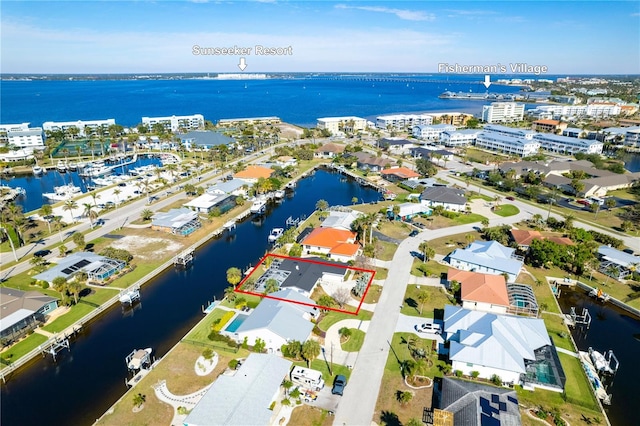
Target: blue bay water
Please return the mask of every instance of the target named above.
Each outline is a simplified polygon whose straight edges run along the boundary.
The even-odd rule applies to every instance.
[[[486,88],[479,83],[481,76],[463,76],[451,77],[451,81],[468,81],[468,83],[448,83],[445,76],[430,77],[413,77],[379,80],[373,78],[365,80],[344,79],[307,78],[252,80],[217,80],[213,79],[167,80],[25,81],[1,81],[0,123],[15,123],[30,122],[32,126],[41,126],[44,121],[67,121],[115,118],[118,125],[131,126],[140,123],[143,116],[159,116],[203,114],[207,120],[216,121],[227,118],[278,116],[285,122],[305,126],[314,126],[318,117],[352,115],[365,117],[398,112],[443,111],[480,112],[484,101],[438,99],[438,95],[445,91],[484,93]],[[519,91],[518,87],[492,85],[489,91],[499,93],[514,93]]]

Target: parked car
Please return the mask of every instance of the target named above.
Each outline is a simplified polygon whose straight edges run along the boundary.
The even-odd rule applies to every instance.
[[[344,389],[346,385],[346,377],[343,375],[337,375],[334,381],[333,387],[331,392],[335,395],[339,395],[342,396],[343,394]]]
[[[591,205],[590,204],[590,202],[588,200],[584,199],[579,199],[581,200],[577,200],[577,203],[587,206]]]
[[[429,333],[441,334],[441,329],[439,324],[431,323],[425,323],[421,324],[417,324],[415,327],[416,331],[420,332]]]
[[[409,233],[409,237],[414,237],[418,235],[420,231],[414,230]]]
[[[507,196],[506,199],[510,201],[514,201],[516,199],[512,196]]]

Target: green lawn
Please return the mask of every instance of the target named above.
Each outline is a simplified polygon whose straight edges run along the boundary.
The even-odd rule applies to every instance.
[[[582,366],[578,359],[566,354],[558,353],[559,357],[565,373],[566,378],[565,389],[568,401],[586,408],[594,410],[598,410],[598,405],[592,392],[587,378]]]
[[[460,214],[452,220],[457,225],[467,224],[471,223],[482,222],[482,221],[487,218],[483,216],[478,214],[472,213],[468,213],[470,214]]]
[[[342,320],[347,319],[359,319],[365,321],[370,321],[373,314],[372,312],[361,309],[357,316],[350,314],[343,313],[334,311],[330,311],[325,314],[324,315],[318,326],[321,330],[326,331],[334,324]]]
[[[136,264],[136,268],[134,270],[115,280],[109,284],[110,286],[125,289],[155,270],[161,265],[168,260],[168,258],[155,262],[148,262]]]
[[[398,246],[392,243],[383,241],[379,241],[378,243],[382,248],[376,257],[381,260],[386,261],[392,260],[396,250],[397,250]]]
[[[354,328],[350,328],[351,334],[349,338],[346,342],[342,343],[341,344],[342,349],[347,352],[358,352],[361,348],[364,341],[365,335],[366,334],[362,331]]]
[[[65,314],[59,317],[50,324],[42,327],[43,330],[54,333],[63,331],[64,330],[76,322],[95,309],[95,306],[89,305],[91,304],[82,303],[82,298],[77,305],[73,305],[69,311]]]
[[[351,372],[351,370],[345,366],[339,364],[333,363],[331,371],[333,375],[329,372],[329,363],[331,362],[330,355],[330,351],[325,353],[326,357],[326,362],[321,352],[319,356],[310,363],[310,368],[322,372],[323,378],[327,386],[332,386],[334,377],[341,374],[349,379]],[[294,365],[308,367],[306,361],[294,361]]]
[[[503,217],[507,217],[515,215],[519,213],[521,211],[516,206],[509,204],[504,204],[502,205],[501,205],[492,212],[496,214]]]
[[[211,313],[207,314],[205,318],[197,324],[195,328],[193,328],[185,338],[185,340],[200,342],[205,343],[211,343],[211,340],[208,339],[208,335],[211,333],[213,324],[217,319],[221,319],[228,311],[221,309],[214,309]]]
[[[554,344],[558,347],[569,350],[573,352],[576,350],[569,336],[569,332],[561,316],[548,313],[545,313],[541,315],[545,323],[548,333],[552,337]]]
[[[398,240],[402,240],[408,236],[412,229],[407,223],[398,221],[389,221],[383,220],[378,227],[378,230],[383,234],[391,238]]]
[[[408,347],[409,342],[414,341],[420,346],[429,349],[432,347],[433,341],[429,339],[423,339],[419,338],[413,333],[398,332],[393,335],[391,346],[391,350],[385,366],[385,375],[389,373],[401,375],[400,362],[411,359],[412,357]],[[438,360],[435,352],[432,352],[431,359],[432,365],[427,368],[424,375],[431,377],[442,377],[442,373],[438,366],[443,366],[446,362]]]
[[[388,269],[380,267],[376,267],[374,268],[376,272],[374,278],[374,279],[379,280],[384,280],[387,278],[388,274]]]
[[[0,355],[2,359],[2,364],[9,364],[14,361],[22,357],[45,342],[48,338],[40,334],[34,333],[12,346],[7,350]]]
[[[422,277],[428,276],[433,277],[440,277],[442,273],[446,274],[449,267],[432,260],[425,263],[421,259],[414,258],[411,271],[411,274],[415,276]],[[420,268],[426,268],[427,274],[425,274]],[[422,265],[426,265],[423,267]]]
[[[370,304],[377,303],[379,299],[383,289],[382,286],[376,285],[371,285],[367,292],[365,297],[364,302]]]
[[[403,304],[401,309],[401,313],[406,315],[441,319],[444,309],[444,304],[450,304],[450,296],[438,287],[412,285],[408,285],[405,294]],[[429,295],[429,300],[425,302],[422,308],[422,314],[420,311],[421,307],[418,298],[418,294],[426,291]]]

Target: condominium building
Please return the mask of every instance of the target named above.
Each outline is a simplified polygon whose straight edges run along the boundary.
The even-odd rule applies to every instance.
[[[477,137],[476,146],[509,154],[513,154],[523,157],[529,156],[537,153],[541,146],[539,141],[535,140],[516,137],[494,132],[486,131],[480,133]]]
[[[347,116],[343,117],[326,117],[317,119],[317,129],[325,129],[335,135],[344,132],[355,132],[367,129],[367,120],[363,118],[352,116]]]
[[[200,114],[193,114],[195,115],[159,117],[142,117],[142,123],[152,129],[155,124],[162,124],[167,131],[174,132],[181,130],[195,130],[204,128],[204,117]]]
[[[548,151],[569,154],[580,152],[590,154],[594,153],[598,154],[602,153],[603,147],[603,143],[597,140],[582,139],[546,133],[537,133],[533,138],[534,140],[539,142],[542,149]]]
[[[446,131],[452,132],[456,130],[455,126],[447,124],[438,124],[436,125],[418,125],[413,127],[412,132],[413,136],[420,139],[429,140],[433,140],[440,139],[441,134]]]
[[[485,125],[482,131],[488,131],[508,136],[522,138],[529,140],[533,139],[533,136],[537,133],[531,130],[516,128],[498,125]]]
[[[632,127],[628,127],[626,130],[624,142],[625,145],[635,147],[640,147],[640,126],[636,126]]]
[[[450,147],[462,146],[466,145],[470,145],[475,143],[478,135],[483,130],[477,129],[462,129],[464,130],[445,131],[440,134],[440,140],[445,146]]]
[[[597,117],[603,117],[619,115],[621,111],[621,107],[619,105],[612,103],[593,103],[586,105],[549,105],[539,106],[530,111],[531,114],[542,118],[582,117],[580,116]]]
[[[400,130],[413,127],[419,125],[431,125],[433,122],[433,116],[425,114],[396,114],[394,115],[377,116],[376,121],[376,128],[381,129],[395,129]]]
[[[523,120],[524,110],[524,104],[513,102],[494,102],[489,105],[483,106],[482,115],[482,120],[488,123],[515,122]]]
[[[44,148],[43,131],[41,127],[34,128],[30,128],[28,123],[24,123],[20,124],[12,124],[0,125],[0,145],[13,146],[19,148],[30,148],[37,149]]]
[[[540,132],[555,133],[563,130],[567,128],[567,123],[564,123],[557,120],[537,120],[532,123],[532,129]]]
[[[116,124],[115,119],[106,119],[104,120],[86,120],[88,121],[81,120],[65,122],[56,122],[50,121],[43,123],[43,127],[44,131],[65,131],[71,128],[77,128],[80,136],[85,136],[85,129],[91,129],[92,132],[97,129],[101,128],[105,128]]]

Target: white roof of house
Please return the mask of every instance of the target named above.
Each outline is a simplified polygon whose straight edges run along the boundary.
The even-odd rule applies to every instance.
[[[224,198],[226,198],[226,195],[214,195],[206,193],[198,197],[185,204],[184,203],[184,207],[191,207],[200,209],[201,208],[208,209],[214,206]]]
[[[630,267],[632,265],[638,265],[640,268],[640,257],[616,249],[605,245],[603,245],[598,248],[598,252],[604,259],[626,268]]]
[[[457,249],[448,255],[449,258],[476,265],[509,273],[517,276],[522,268],[523,262],[511,257],[515,249],[507,247],[495,241],[475,241],[464,249]]]
[[[197,213],[185,207],[177,209],[172,209],[167,212],[159,212],[153,215],[152,220],[152,225],[162,227],[179,228],[184,225],[197,218]]]
[[[251,353],[233,376],[220,375],[184,421],[184,425],[191,426],[244,425],[269,425],[274,412],[269,409],[272,402],[277,395],[280,385],[289,372],[292,362],[271,354],[259,354]]]
[[[444,322],[444,330],[451,341],[449,355],[451,360],[515,372],[525,373],[524,360],[535,360],[535,350],[552,344],[543,320],[534,318],[495,314],[461,308],[456,306],[445,305]]]
[[[222,193],[226,193],[228,194],[233,192],[240,188],[244,185],[248,185],[248,183],[241,179],[233,179],[231,180],[217,183],[207,188],[206,192],[210,194]]]
[[[431,210],[430,208],[421,203],[414,203],[408,202],[397,205],[400,209],[398,215],[402,217],[403,216],[418,214],[430,212]],[[391,205],[388,209],[388,211],[392,211],[393,207]]]
[[[362,213],[355,211],[346,212],[342,211],[330,211],[328,217],[322,222],[320,226],[324,228],[334,228],[347,230],[351,230],[351,225]]]
[[[236,330],[237,334],[258,330],[267,330],[289,341],[296,340],[302,342],[306,341],[315,325],[304,318],[304,314],[313,310],[315,308],[297,303],[291,302],[288,300],[315,305],[314,301],[308,298],[291,288],[287,288],[270,294],[270,296],[285,300],[278,300],[270,298],[265,298]]]

